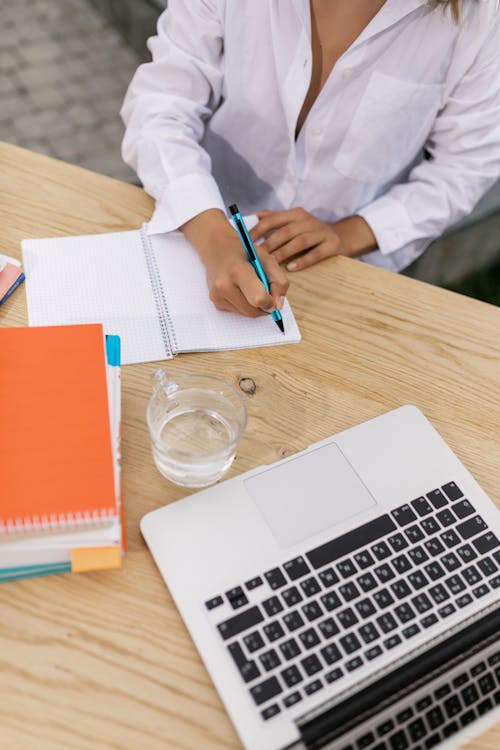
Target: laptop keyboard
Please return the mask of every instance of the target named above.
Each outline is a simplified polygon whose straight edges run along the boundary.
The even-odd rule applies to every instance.
[[[338,743],[339,750],[427,750],[437,745],[500,704],[500,653],[498,646],[488,649],[488,654],[478,654],[468,661],[467,667],[462,666],[454,670],[452,675],[434,681],[424,694],[410,696],[396,704],[381,715],[353,732],[346,745],[340,739]]]
[[[267,721],[366,664],[375,663],[380,656],[483,597],[500,586],[500,541],[454,482],[450,482],[359,527],[275,568],[263,572],[210,599],[205,604],[233,662],[263,719]],[[218,621],[217,610],[223,603],[229,604],[235,614]],[[397,743],[389,747],[399,750]]]

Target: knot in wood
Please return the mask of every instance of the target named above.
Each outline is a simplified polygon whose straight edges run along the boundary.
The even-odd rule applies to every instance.
[[[257,389],[255,382],[252,378],[243,377],[239,379],[239,386],[242,391],[247,394],[250,395],[254,395]]]

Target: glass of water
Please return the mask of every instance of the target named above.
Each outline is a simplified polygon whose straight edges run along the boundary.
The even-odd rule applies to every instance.
[[[152,378],[154,391],[148,403],[146,416],[152,442],[153,457],[160,473],[172,482],[185,487],[203,487],[216,482],[229,468],[234,460],[237,444],[245,429],[247,421],[247,411],[243,398],[233,386],[221,379],[203,375],[188,375],[170,378],[166,370],[160,368],[154,372]]]

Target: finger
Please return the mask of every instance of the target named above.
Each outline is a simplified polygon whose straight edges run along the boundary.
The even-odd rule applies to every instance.
[[[276,305],[272,296],[266,289],[262,281],[259,279],[251,265],[248,263],[238,265],[233,269],[232,278],[234,284],[244,297],[244,306],[247,311],[243,314],[250,314],[250,309],[259,310],[266,312],[274,312]],[[232,302],[234,297],[232,293],[231,300]],[[241,299],[237,301],[241,304]],[[281,273],[285,272],[280,269]]]
[[[271,294],[277,308],[281,309],[284,303],[284,299],[289,287],[289,280],[284,270],[280,267],[275,258],[271,257],[266,253],[260,253],[260,259],[270,284]]]
[[[303,270],[329,257],[341,254],[340,246],[338,252],[334,251],[331,245],[326,242],[322,242],[311,250],[294,259],[294,260],[287,264],[286,269],[293,272]]]
[[[263,251],[273,254],[279,249],[294,239],[294,238],[303,234],[309,234],[314,231],[318,232],[317,227],[314,226],[315,222],[310,218],[302,221],[298,221],[290,223],[275,231],[262,243],[261,247]],[[320,241],[318,239],[315,244]]]
[[[280,264],[291,259],[296,256],[311,250],[324,242],[324,235],[318,231],[313,232],[305,232],[300,234],[281,246],[276,251],[272,253],[272,257]]]
[[[254,227],[252,231],[255,235],[252,234],[252,239],[256,240],[294,221],[298,221],[303,220],[308,214],[303,208],[294,208],[285,211],[275,212],[269,212],[259,220],[259,223]]]

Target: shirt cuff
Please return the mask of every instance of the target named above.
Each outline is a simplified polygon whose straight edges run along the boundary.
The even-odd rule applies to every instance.
[[[388,255],[392,253],[417,239],[415,228],[407,211],[402,203],[389,195],[384,195],[355,213],[364,218],[372,230],[377,242],[378,248],[382,255]]]
[[[155,234],[169,232],[177,229],[190,219],[206,210],[215,208],[220,209],[226,214],[226,209],[219,189],[214,179],[210,176],[195,174],[189,174],[181,177],[169,184],[157,201],[152,217],[146,227],[146,234]]]

